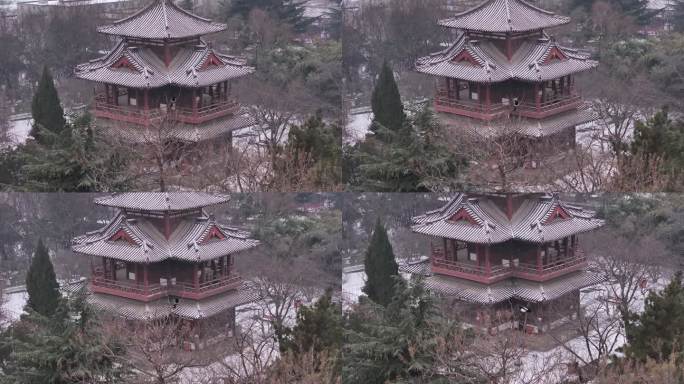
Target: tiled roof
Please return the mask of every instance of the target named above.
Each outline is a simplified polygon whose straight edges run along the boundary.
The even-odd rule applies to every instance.
[[[194,143],[202,142],[222,138],[234,131],[255,126],[255,122],[253,118],[247,114],[242,113],[237,115],[232,115],[221,118],[214,119],[202,124],[189,124],[177,122],[173,122],[171,127],[167,130],[163,130],[161,134],[169,138],[174,138],[183,142]],[[98,118],[95,123],[97,127],[102,129],[108,134],[118,137],[124,142],[141,143],[155,143],[159,142],[160,128],[153,124],[149,127],[103,118]]]
[[[223,195],[196,192],[167,192],[163,193],[143,192],[127,192],[96,198],[94,203],[104,206],[138,210],[155,211],[163,211],[184,210],[200,208],[228,202],[230,197]]]
[[[121,211],[109,224],[101,229],[73,239],[72,248],[75,252],[91,256],[107,257],[125,261],[143,263],[152,263],[171,259],[197,262],[215,259],[222,256],[237,253],[257,246],[259,241],[249,238],[247,233],[237,229],[218,224],[212,217],[202,216],[197,218],[183,217],[168,238],[164,236],[153,222],[143,217],[128,218]],[[218,229],[224,238],[213,238],[204,242],[205,235],[214,228]],[[132,241],[124,240],[111,241],[120,230],[124,232]]]
[[[542,29],[566,24],[571,20],[567,17],[560,16],[548,11],[541,9],[522,0],[486,0],[478,6],[447,19],[440,20],[439,24],[446,27],[469,30],[488,32],[521,32]]]
[[[210,48],[203,42],[197,45],[180,46],[168,66],[163,61],[150,47],[143,47],[130,46],[122,40],[108,54],[102,57],[77,66],[75,70],[75,76],[80,79],[135,88],[157,88],[169,85],[193,88],[202,87],[245,76],[254,72],[254,68],[247,66],[245,60],[232,56],[221,54]],[[221,60],[214,65],[204,66],[207,59],[212,56]],[[131,66],[127,67],[119,67],[114,64],[125,58]]]
[[[232,308],[258,300],[260,295],[246,283],[240,289],[230,291],[201,300],[195,300],[179,298],[179,304],[171,303],[167,297],[148,303],[106,294],[94,293],[88,297],[88,301],[97,309],[116,314],[128,319],[147,320],[165,317],[172,314],[189,319],[195,319],[208,318]]]
[[[462,32],[455,43],[445,50],[420,58],[416,62],[416,71],[430,75],[453,78],[477,82],[500,82],[512,79],[534,82],[555,79],[560,77],[594,68],[598,63],[574,49],[560,46],[554,40],[547,38],[524,40],[509,60],[491,40],[471,40]],[[457,61],[453,60],[465,51],[476,61],[477,65],[467,61]],[[552,51],[558,51],[566,58],[546,61]]]
[[[459,194],[441,208],[413,218],[412,230],[417,233],[433,236],[455,239],[460,241],[483,244],[501,243],[511,240],[517,240],[534,243],[540,243],[557,240],[571,235],[593,230],[602,226],[605,222],[594,217],[594,212],[561,201],[557,195],[527,198],[510,218],[488,197],[470,198],[464,194]],[[450,219],[463,209],[476,223],[471,223],[466,220],[453,221]],[[569,218],[558,218],[547,223],[547,219],[558,208],[568,214]]]
[[[487,121],[446,113],[442,113],[438,114],[441,121],[446,127],[454,127],[462,131],[477,135],[484,138],[493,138],[513,133],[518,133],[528,137],[546,137],[561,132],[565,129],[596,120],[597,116],[585,104],[578,108],[540,119],[510,117]]]
[[[99,27],[98,31],[105,34],[144,39],[179,39],[205,35],[222,31],[226,29],[226,24],[217,23],[190,13],[175,5],[172,0],[154,0],[151,4],[133,15],[106,26]]]
[[[435,275],[427,277],[425,281],[426,286],[429,290],[438,295],[455,298],[463,301],[484,304],[492,304],[512,299],[518,299],[533,302],[541,302],[558,298],[573,291],[597,284],[602,281],[601,277],[588,271],[579,271],[545,282],[534,282],[522,279],[512,278],[488,285],[454,277]]]

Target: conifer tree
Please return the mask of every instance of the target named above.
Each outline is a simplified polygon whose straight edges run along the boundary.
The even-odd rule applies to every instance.
[[[342,323],[341,319],[340,308],[332,302],[332,290],[327,290],[325,294],[312,306],[304,306],[298,311],[296,325],[288,332],[290,337],[282,341],[280,346],[282,351],[291,350],[297,353],[312,350],[316,353],[320,353],[324,350],[336,350],[341,346],[342,338]]]
[[[33,97],[32,104],[32,108],[33,126],[30,133],[39,143],[44,143],[44,137],[41,133],[41,130],[47,130],[55,134],[60,134],[63,130],[66,122],[60,100],[51,75],[47,67],[44,67],[41,78],[39,82],[37,90]]]
[[[626,349],[627,356],[643,361],[648,358],[660,361],[667,361],[673,353],[679,362],[684,356],[684,286],[682,282],[682,274],[680,270],[674,277],[670,283],[660,292],[651,292],[646,299],[643,313],[634,316],[632,321],[627,325],[628,345]]]
[[[41,239],[38,243],[26,276],[26,285],[28,296],[27,307],[40,314],[46,317],[51,317],[55,312],[60,302],[61,296],[52,263],[49,256],[49,251]]]
[[[106,331],[85,299],[85,291],[83,290],[69,299],[61,300],[53,317],[44,316],[38,312],[32,311],[22,317],[20,321],[12,325],[12,339],[0,339],[0,351],[9,344],[11,351],[2,368],[5,376],[0,375],[0,383],[36,384],[114,383],[124,382],[129,375],[128,366],[120,358],[125,352],[123,345],[114,333]]]
[[[371,300],[379,304],[384,305],[389,304],[394,294],[394,289],[396,282],[396,276],[398,276],[398,266],[385,228],[378,218],[372,234],[369,246],[366,253],[364,262],[367,279],[363,291]]]
[[[406,117],[397,84],[395,80],[393,71],[388,62],[384,61],[378,80],[372,94],[372,98],[371,103],[374,116],[373,124],[370,129],[375,132],[377,130],[376,123],[390,130],[397,131],[401,129],[406,121]]]
[[[304,16],[305,10],[305,5],[306,1],[288,0],[234,0],[229,3],[228,10],[228,17],[239,16],[245,19],[249,17],[250,12],[255,9],[261,9],[267,12],[275,20],[288,24],[297,32],[305,32],[308,26],[315,20]]]

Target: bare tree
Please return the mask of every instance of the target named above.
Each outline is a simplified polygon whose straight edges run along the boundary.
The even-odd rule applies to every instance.
[[[134,382],[152,382],[158,384],[175,383],[181,373],[187,368],[197,366],[201,362],[199,353],[183,351],[183,341],[192,337],[192,329],[189,323],[175,316],[166,316],[155,319],[144,321],[127,322],[123,320],[114,321],[111,331],[116,332],[123,337],[126,349],[126,355],[121,357],[121,362],[132,368],[138,375]]]
[[[9,101],[4,90],[0,89],[0,148],[11,141],[10,133],[11,129],[10,122],[11,109]]]
[[[579,336],[579,343],[576,338],[563,341],[558,333],[552,329],[550,334],[564,350],[568,352],[574,361],[580,382],[587,382],[588,377],[593,377],[608,365],[610,356],[615,353],[624,335],[624,328],[618,311],[614,310],[613,305],[607,297],[598,297],[589,305],[580,312],[578,317],[572,321],[570,326]]]
[[[642,300],[648,285],[657,282],[662,274],[662,267],[666,265],[669,253],[661,241],[655,238],[653,234],[646,234],[642,236],[623,236],[611,231],[601,231],[585,237],[585,248],[592,250],[593,260],[593,268],[603,277],[605,289],[619,312],[623,326],[629,323],[630,312],[635,310],[635,304]]]

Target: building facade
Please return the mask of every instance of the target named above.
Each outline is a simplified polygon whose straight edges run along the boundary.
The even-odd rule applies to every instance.
[[[89,281],[90,301],[96,308],[133,321],[160,319],[174,316],[189,324],[192,336],[184,341],[186,349],[200,348],[206,343],[233,335],[235,331],[235,307],[255,300],[257,295],[234,269],[234,256],[258,245],[258,241],[252,239],[243,231],[220,224],[204,209],[228,201],[227,197],[198,193],[126,193],[97,199],[94,203],[117,210],[115,216],[101,229],[73,239],[73,251],[91,258],[91,276]]]
[[[603,221],[595,218],[594,212],[561,201],[557,195],[515,195],[511,194],[471,196],[459,194],[442,208],[413,218],[412,231],[431,237],[431,251],[428,263],[406,265],[403,269],[408,272],[425,274],[427,289],[452,301],[465,322],[494,332],[505,329],[518,328],[530,333],[542,333],[576,316],[581,311],[579,290],[600,282],[599,277],[586,270],[588,264],[586,256],[579,247],[579,234],[597,229],[603,225]]]
[[[541,9],[522,0],[487,0],[478,6],[439,22],[440,26],[457,30],[457,40],[444,50],[419,59],[416,63],[416,71],[435,77],[437,86],[433,106],[446,125],[474,133],[486,139],[493,139],[509,134],[521,135],[534,144],[551,142],[553,146],[572,147],[575,142],[575,126],[595,120],[593,114],[587,109],[575,85],[575,74],[596,67],[598,63],[575,49],[562,46],[547,34],[547,29],[569,23],[569,19]]]
[[[163,130],[164,136],[186,143],[230,140],[234,130],[252,126],[252,120],[242,113],[240,106],[232,91],[232,81],[250,74],[254,71],[243,59],[218,52],[203,40],[203,36],[223,31],[227,26],[192,14],[180,8],[171,0],[154,0],[145,8],[126,18],[98,28],[98,32],[114,37],[118,42],[105,56],[77,66],[75,73],[76,77],[95,83],[95,99],[91,110],[99,126],[124,136],[133,141],[146,141],[145,132]]]

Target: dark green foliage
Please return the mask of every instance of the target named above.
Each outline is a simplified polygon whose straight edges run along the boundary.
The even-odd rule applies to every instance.
[[[27,307],[41,315],[47,317],[53,316],[59,304],[61,297],[59,286],[49,254],[49,250],[45,246],[42,240],[39,240],[26,276],[26,285],[28,296]]]
[[[12,351],[6,361],[3,369],[6,376],[0,378],[0,383],[33,384],[121,383],[127,373],[125,365],[116,362],[117,356],[124,355],[123,345],[105,332],[92,309],[86,302],[84,289],[74,297],[68,300],[62,300],[54,316],[47,317],[31,310],[11,327],[11,337],[0,339],[0,349],[10,346]]]
[[[429,109],[425,107],[420,111],[398,131],[393,131],[379,125],[376,126],[374,135],[368,135],[365,141],[346,149],[344,164],[345,179],[354,190],[385,192],[423,192],[450,187],[457,188],[461,185],[461,171],[466,163],[447,148],[441,139],[441,135],[445,134]]]
[[[379,125],[393,131],[397,131],[402,129],[406,121],[406,117],[400,95],[399,90],[394,78],[394,72],[388,63],[384,62],[376,84],[372,94],[371,104],[374,117],[374,123],[371,127],[371,131],[377,132]]]
[[[323,120],[320,114],[316,114],[305,121],[303,125],[299,126],[295,126],[290,129],[288,143],[290,151],[297,165],[306,162],[311,164],[311,171],[314,182],[318,185],[333,185],[339,183],[342,177],[341,172],[341,154],[342,130],[338,125],[326,124]]]
[[[184,10],[191,12],[193,12],[194,8],[194,0],[183,0],[180,5]]]
[[[332,290],[327,290],[325,294],[312,306],[305,306],[298,309],[296,325],[292,329],[287,329],[280,341],[280,346],[281,352],[292,351],[297,354],[303,352],[312,351],[318,353],[325,351],[336,351],[340,348],[342,343],[343,331],[340,307],[332,302]]]
[[[228,18],[238,16],[247,19],[250,13],[255,9],[260,9],[265,11],[276,21],[290,25],[298,33],[305,32],[314,20],[304,17],[306,1],[286,0],[231,0],[227,8],[227,14]]]
[[[343,360],[342,378],[345,384],[360,383],[373,384],[396,383],[414,383],[445,384],[451,382],[440,375],[440,370],[446,368],[439,365],[436,358],[443,346],[454,351],[466,339],[457,322],[443,318],[421,281],[407,283],[397,277],[396,293],[389,304],[385,307],[368,300],[362,299],[359,305],[347,320],[345,328],[345,341],[342,352]],[[476,374],[470,371],[471,364],[463,364],[459,369],[459,375],[466,383],[478,383],[485,382]],[[453,365],[459,366],[455,356],[454,357]]]
[[[628,345],[626,349],[627,356],[643,361],[648,358],[660,361],[667,361],[673,354],[677,361],[681,362],[684,357],[684,285],[682,285],[682,272],[678,272],[662,292],[651,292],[646,299],[644,311],[640,314],[633,314],[633,320],[627,325]]]
[[[662,161],[662,165],[659,169],[659,171],[671,178],[675,182],[681,179],[682,175],[681,171],[684,167],[684,121],[674,121],[670,119],[667,110],[655,114],[653,117],[645,121],[637,121],[635,125],[634,138],[631,149],[633,154],[643,156],[648,160],[658,160]],[[673,184],[670,188],[676,188]]]
[[[383,305],[387,305],[392,299],[394,292],[395,279],[398,275],[398,266],[385,228],[378,218],[376,222],[364,260],[365,271],[367,278],[363,291],[373,302]]]
[[[59,135],[63,132],[66,122],[60,100],[51,75],[47,67],[44,67],[42,75],[32,101],[31,113],[34,121],[30,134],[38,142],[42,144],[46,144],[48,135],[45,130],[55,135]]]
[[[48,144],[29,143],[16,149],[21,163],[21,176],[17,183],[21,189],[30,191],[55,192],[119,191],[129,189],[132,181],[127,173],[128,157],[135,156],[133,152],[121,147],[117,148],[110,145],[107,138],[94,134],[90,115],[86,114],[75,119],[73,123],[67,124],[62,132],[58,135],[45,130],[42,134]]]

